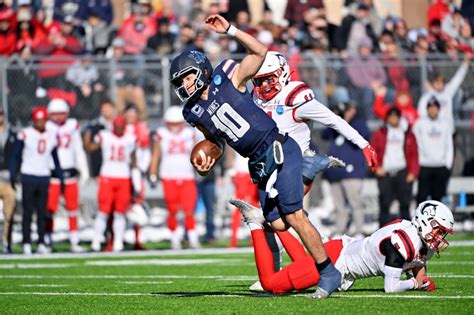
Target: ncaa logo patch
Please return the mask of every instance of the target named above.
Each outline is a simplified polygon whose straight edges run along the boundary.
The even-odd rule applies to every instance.
[[[214,75],[213,82],[214,84],[218,86],[222,83],[222,77],[220,75],[216,75],[215,77]]]
[[[284,112],[283,106],[282,105],[278,105],[276,108],[276,110],[277,114],[282,115]]]

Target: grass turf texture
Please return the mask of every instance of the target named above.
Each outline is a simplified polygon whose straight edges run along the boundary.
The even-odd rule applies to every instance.
[[[102,256],[86,258],[43,258],[19,259],[0,256],[0,314],[19,313],[164,313],[187,314],[225,314],[229,313],[246,314],[252,313],[267,314],[345,313],[364,314],[371,313],[394,314],[416,313],[423,314],[474,314],[474,287],[472,283],[474,276],[474,246],[450,246],[440,259],[432,258],[428,269],[438,288],[434,293],[413,291],[393,294],[383,293],[383,278],[360,279],[349,292],[335,293],[333,298],[325,300],[313,300],[306,298],[313,290],[280,296],[248,292],[248,286],[258,279],[252,252],[216,254],[165,255],[158,252],[152,255],[141,252],[141,256]],[[463,240],[474,240],[474,235],[463,234],[450,239]]]

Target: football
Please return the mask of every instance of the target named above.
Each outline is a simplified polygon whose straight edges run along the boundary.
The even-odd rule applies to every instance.
[[[201,164],[203,160],[204,159],[208,156],[215,159],[217,161],[220,157],[222,155],[222,151],[220,147],[214,143],[206,139],[199,142],[193,147],[190,158],[191,162],[196,158],[198,164]]]

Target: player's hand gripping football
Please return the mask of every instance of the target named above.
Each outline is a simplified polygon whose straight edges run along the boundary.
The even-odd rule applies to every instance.
[[[229,28],[230,24],[225,18],[221,16],[216,14],[217,15],[211,15],[207,18],[205,22],[208,28],[209,29],[215,32],[222,34],[226,34],[227,29]]]
[[[363,153],[369,167],[371,168],[372,172],[375,172],[378,166],[378,159],[377,154],[371,145],[368,145],[363,149]]]
[[[210,157],[211,156],[205,156],[204,160],[203,158],[200,165],[195,157],[192,161],[193,167],[197,170],[199,174],[204,176],[212,169],[215,164],[216,160],[215,159]]]

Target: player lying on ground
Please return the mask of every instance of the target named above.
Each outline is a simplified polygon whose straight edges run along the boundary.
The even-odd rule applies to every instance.
[[[435,291],[435,282],[426,274],[426,262],[436,253],[437,255],[450,244],[444,238],[453,232],[454,219],[450,208],[437,201],[430,200],[419,204],[411,221],[403,220],[396,220],[379,229],[371,235],[361,240],[356,240],[346,236],[341,239],[328,241],[324,244],[327,254],[343,276],[338,290],[347,291],[357,279],[378,276],[384,276],[384,292],[397,292],[417,289],[431,291]],[[297,239],[287,234],[281,240],[293,262],[279,271],[275,273],[270,249],[264,235],[265,220],[261,210],[239,200],[231,200],[230,203],[241,209],[243,216],[251,231],[257,268],[260,281],[264,290],[274,293],[284,293],[296,290],[303,290],[318,284],[319,275],[311,256],[307,255],[303,247],[299,243]],[[406,280],[400,279],[403,272],[411,272],[413,277]],[[311,297],[318,297],[313,293]]]

